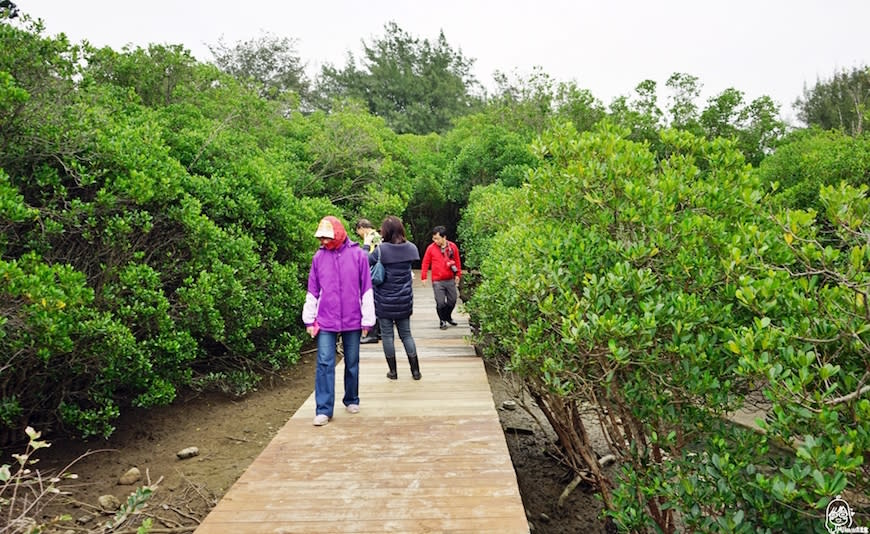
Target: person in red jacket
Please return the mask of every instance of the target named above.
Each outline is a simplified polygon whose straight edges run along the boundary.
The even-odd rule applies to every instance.
[[[458,325],[451,316],[457,301],[457,287],[462,274],[460,257],[457,245],[447,239],[445,226],[436,226],[432,231],[432,243],[427,247],[421,265],[421,280],[425,286],[429,269],[431,268],[431,277],[437,312],[440,320],[440,329],[446,329],[448,324],[454,326]]]

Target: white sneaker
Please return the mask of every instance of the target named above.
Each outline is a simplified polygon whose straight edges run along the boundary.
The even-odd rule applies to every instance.
[[[346,407],[346,411],[351,414],[358,414],[360,410],[359,405],[355,404],[351,404]]]
[[[329,417],[327,415],[323,414],[319,414],[314,417],[313,424],[315,426],[322,426],[326,425],[329,421]]]

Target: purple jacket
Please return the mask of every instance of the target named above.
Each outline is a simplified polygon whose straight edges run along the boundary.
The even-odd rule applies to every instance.
[[[370,272],[367,254],[354,242],[346,240],[344,244],[334,251],[322,247],[315,253],[309,273],[307,294],[302,313],[302,318],[305,325],[310,326],[316,321],[322,330],[333,332],[338,332],[365,329],[369,329],[375,324],[375,313]]]

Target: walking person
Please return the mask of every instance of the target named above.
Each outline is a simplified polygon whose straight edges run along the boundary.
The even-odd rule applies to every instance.
[[[375,322],[373,295],[368,261],[365,253],[358,244],[350,240],[341,222],[333,216],[326,216],[320,222],[314,236],[320,239],[321,246],[314,255],[309,273],[307,293],[302,313],[302,318],[308,333],[317,340],[317,363],[315,379],[316,414],[313,423],[316,427],[326,425],[333,416],[335,400],[335,373],[337,340],[340,335],[344,354],[344,393],[343,402],[348,413],[355,414],[359,412],[359,356],[361,335],[366,335]]]
[[[419,251],[415,245],[407,241],[404,226],[401,220],[394,216],[388,216],[382,221],[381,234],[383,241],[374,252],[369,253],[369,264],[373,265],[380,259],[385,271],[384,283],[374,287],[374,303],[380,329],[383,349],[388,366],[387,378],[395,381],[398,377],[394,337],[394,326],[402,343],[409,362],[411,374],[414,380],[420,380],[421,376],[415,342],[412,336],[410,326],[410,318],[413,312],[412,262],[419,260]]]
[[[458,296],[457,288],[462,274],[460,257],[458,247],[452,242],[447,239],[445,226],[436,226],[432,231],[432,242],[427,248],[424,254],[421,265],[421,281],[425,284],[430,267],[433,291],[436,303],[436,309],[440,321],[439,328],[443,330],[448,328],[448,324],[456,327],[457,323],[451,318]]]
[[[369,253],[373,252],[380,244],[383,240],[381,236],[368,219],[360,218],[355,225],[355,232],[363,242],[361,246],[363,250]],[[360,344],[372,343],[376,343],[381,339],[379,323],[377,319],[374,328],[360,340]]]
[[[373,226],[369,220],[364,218],[360,218],[355,225],[355,232],[363,241],[362,248],[367,252],[373,252],[376,247],[382,242],[383,238]]]

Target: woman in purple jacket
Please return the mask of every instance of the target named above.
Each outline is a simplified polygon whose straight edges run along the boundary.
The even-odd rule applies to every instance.
[[[348,239],[346,231],[341,222],[332,215],[322,219],[314,235],[321,241],[321,248],[315,253],[309,273],[307,294],[302,314],[303,321],[310,336],[317,336],[317,362],[315,382],[316,415],[313,422],[316,427],[326,425],[333,416],[335,397],[335,373],[337,339],[340,333],[344,352],[344,379],[345,391],[343,402],[348,412],[354,414],[359,413],[359,356],[361,335],[365,336],[375,323],[375,315],[372,286],[367,255],[356,243]]]

